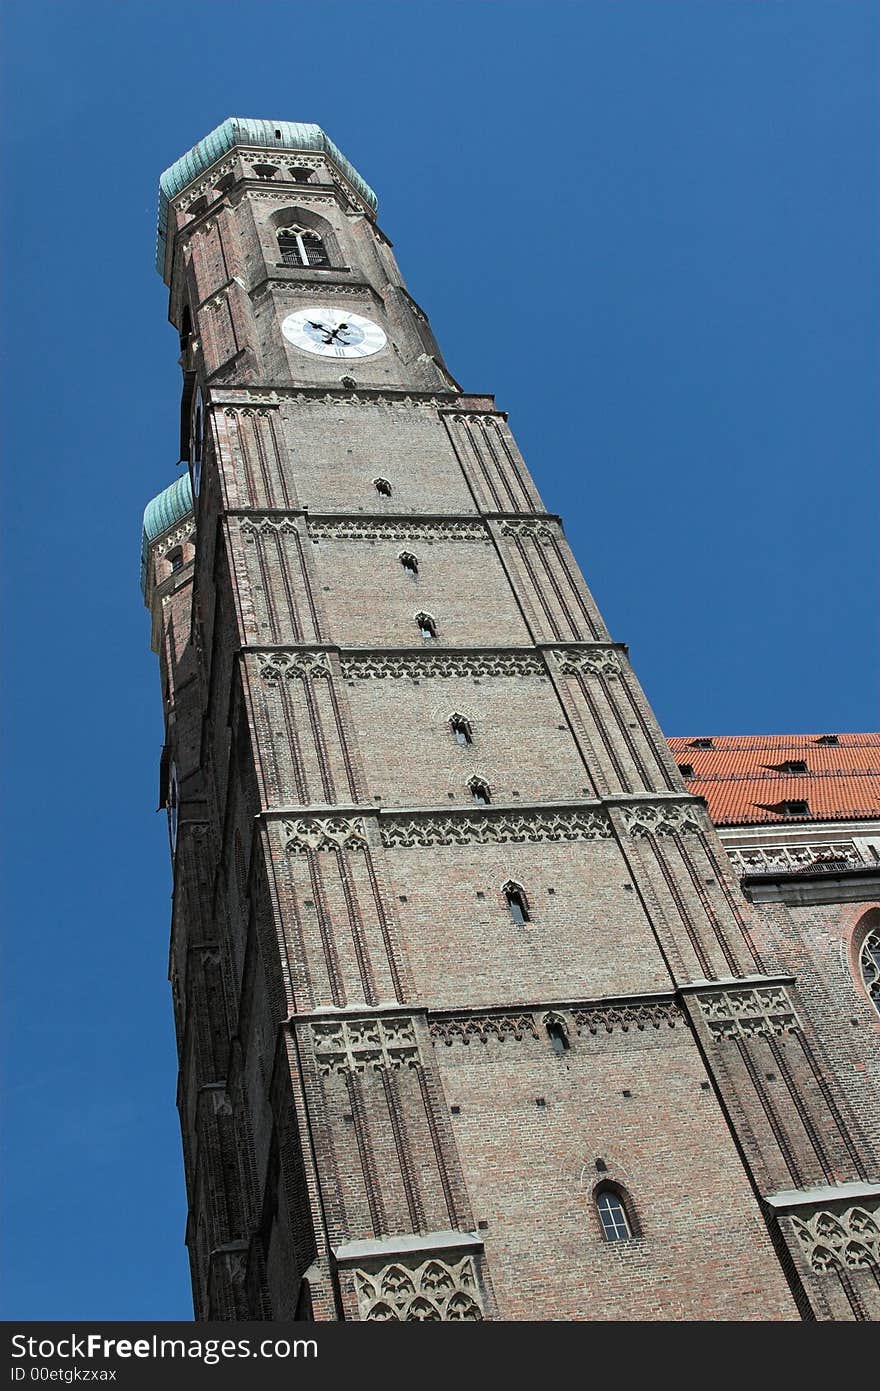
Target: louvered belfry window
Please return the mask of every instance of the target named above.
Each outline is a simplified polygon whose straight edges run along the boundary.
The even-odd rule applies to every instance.
[[[314,231],[295,225],[278,230],[278,242],[283,264],[291,267],[327,268],[330,264],[326,249],[322,240]]]

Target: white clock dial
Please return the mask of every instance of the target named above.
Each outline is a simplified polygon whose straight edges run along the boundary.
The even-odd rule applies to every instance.
[[[323,306],[296,311],[288,315],[282,322],[282,333],[287,340],[306,352],[330,358],[345,359],[367,357],[379,352],[386,346],[387,338],[382,329],[371,320],[347,310]]]

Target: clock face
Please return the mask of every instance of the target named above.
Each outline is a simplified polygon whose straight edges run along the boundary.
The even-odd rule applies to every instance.
[[[347,310],[323,306],[300,310],[288,315],[282,322],[282,333],[287,340],[306,352],[326,357],[341,359],[361,358],[376,354],[386,346],[387,338],[382,329],[371,320]]]

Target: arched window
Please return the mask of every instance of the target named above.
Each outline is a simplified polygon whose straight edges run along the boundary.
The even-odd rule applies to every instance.
[[[563,1021],[556,1016],[549,1016],[546,1021],[546,1030],[555,1053],[560,1055],[569,1050],[570,1045],[568,1035]]]
[[[282,265],[295,267],[328,268],[330,263],[324,243],[315,231],[297,225],[279,229],[277,234]]]
[[[180,546],[169,553],[168,559],[172,573],[176,572],[182,568],[184,563],[183,551]]]
[[[474,802],[480,805],[489,805],[491,802],[491,798],[489,786],[483,779],[474,777],[468,784]]]
[[[411,553],[405,551],[400,554],[399,558],[404,571],[413,578],[417,577],[419,570],[419,564],[417,558]]]
[[[424,641],[432,641],[436,640],[436,626],[432,617],[428,614],[420,613],[416,615],[415,620],[421,636]]]
[[[508,909],[515,924],[523,925],[531,921],[527,900],[522,887],[516,883],[510,882],[504,886],[504,893]]]
[[[306,183],[311,181],[314,173],[311,169],[303,167],[291,167],[289,171],[291,178],[298,183]]]
[[[390,483],[385,478],[377,478],[373,480],[375,489],[380,495],[390,497],[392,494],[392,488]]]
[[[186,303],[182,308],[180,328],[180,342],[181,350],[184,351],[188,348],[190,340],[192,336],[192,319],[189,307]]]
[[[191,444],[191,457],[193,492],[195,496],[199,496],[201,478],[204,432],[204,410],[201,390],[197,388],[193,402]]]
[[[604,1185],[595,1191],[594,1198],[597,1211],[602,1227],[604,1239],[608,1241],[620,1241],[632,1239],[633,1231],[626,1207],[620,1194],[609,1185]]]
[[[862,944],[859,956],[859,969],[866,989],[876,1008],[880,1011],[880,924],[867,932]]]
[[[471,727],[468,721],[462,716],[458,714],[453,714],[450,718],[450,726],[456,741],[461,746],[473,745],[473,739]]]
[[[264,163],[253,164],[253,169],[258,178],[266,180],[272,180],[278,171],[278,166]]]
[[[176,849],[179,820],[179,782],[176,764],[172,762],[170,767],[167,804],[169,819],[169,826],[172,854]]]

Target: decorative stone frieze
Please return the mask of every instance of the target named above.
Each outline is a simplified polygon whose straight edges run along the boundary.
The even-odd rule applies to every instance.
[[[326,817],[305,817],[294,820],[283,820],[282,825],[288,853],[299,853],[342,849],[351,850],[363,850],[368,846],[365,824],[361,817],[330,816]]]
[[[732,849],[728,851],[731,862],[740,875],[771,873],[791,873],[815,868],[818,873],[824,864],[830,868],[860,868],[869,867],[869,863],[851,840],[811,845],[751,847],[743,849]]]
[[[611,837],[611,827],[604,814],[598,811],[549,812],[532,811],[523,813],[425,815],[411,818],[391,816],[382,818],[380,825],[382,843],[387,847],[422,847],[479,843],[537,843],[604,839]]]
[[[619,676],[623,670],[619,655],[612,647],[563,650],[554,650],[552,655],[559,667],[561,674],[584,674],[614,676]]]
[[[401,520],[379,520],[352,518],[326,519],[311,519],[307,522],[310,537],[321,539],[402,540],[415,536],[428,540],[478,541],[490,539],[483,522],[454,520],[421,520],[417,518]]]
[[[520,1012],[482,1016],[460,1015],[431,1020],[429,1024],[429,1033],[433,1042],[441,1042],[450,1047],[455,1041],[468,1045],[473,1039],[485,1044],[491,1038],[501,1041],[511,1038],[519,1040],[526,1036],[538,1037],[534,1016],[530,1013]]]
[[[397,654],[378,652],[342,658],[342,673],[347,678],[409,678],[540,675],[546,671],[539,653],[487,652],[444,652]]]
[[[734,987],[697,993],[694,998],[714,1040],[732,1040],[779,1036],[799,1029],[800,1024],[785,986],[753,987]]]
[[[176,546],[191,539],[195,533],[195,520],[191,517],[160,540],[152,544],[152,548],[160,557]]]
[[[523,539],[552,538],[555,533],[553,525],[550,521],[535,519],[528,519],[523,521],[508,520],[503,522],[500,527],[500,535]]]
[[[880,1202],[849,1207],[843,1211],[819,1210],[809,1217],[791,1215],[792,1224],[811,1269],[820,1274],[845,1270],[877,1269],[880,1265]]]
[[[641,803],[622,807],[621,812],[624,830],[629,836],[640,837],[667,835],[698,834],[704,829],[698,806],[663,802],[659,803]]]
[[[253,544],[257,536],[289,534],[297,534],[298,528],[295,522],[288,518],[280,518],[264,517],[258,520],[247,518],[243,519],[240,524],[240,529],[246,542]]]
[[[276,682],[282,678],[312,678],[331,677],[332,671],[329,652],[324,651],[305,651],[294,654],[276,653],[262,656],[258,674],[266,681]]]
[[[363,1020],[332,1020],[312,1024],[312,1033],[317,1064],[321,1076],[417,1066],[420,1060],[418,1045],[412,1020],[405,1018],[375,1018]]]
[[[375,1321],[482,1321],[483,1309],[473,1258],[467,1256],[456,1262],[433,1258],[417,1266],[396,1262],[374,1273],[359,1269],[354,1272],[361,1319]]]
[[[571,1014],[579,1033],[589,1033],[595,1035],[601,1032],[611,1033],[617,1029],[626,1032],[632,1029],[643,1031],[649,1028],[658,1030],[664,1025],[673,1029],[682,1017],[680,1008],[672,1000],[640,1003],[612,1005],[599,1004],[573,1009]]]

